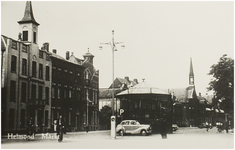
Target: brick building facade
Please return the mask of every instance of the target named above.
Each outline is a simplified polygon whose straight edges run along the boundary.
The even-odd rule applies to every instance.
[[[37,132],[44,132],[53,130],[53,126],[54,120],[63,115],[66,122],[66,131],[73,131],[84,130],[84,126],[89,126],[90,131],[99,129],[98,111],[99,83],[99,71],[94,68],[93,63],[93,55],[88,52],[84,55],[84,59],[79,59],[72,55],[70,57],[66,52],[66,59],[56,54],[56,49],[51,52],[49,50],[49,43],[44,43],[40,49],[38,45],[38,29],[39,23],[34,19],[32,5],[28,0],[26,3],[25,12],[22,20],[18,21],[19,25],[19,29],[18,41],[3,35],[1,37],[1,62],[2,64],[1,69],[2,105],[1,109],[2,113],[2,133],[17,132],[15,133],[24,132],[27,128],[27,124],[30,118],[32,118]]]
[[[27,2],[25,9],[25,14],[22,20],[18,21],[19,25],[19,37],[17,41],[13,39],[2,35],[1,37],[2,59],[1,73],[2,77],[2,96],[2,123],[4,132],[11,131],[20,131],[25,130],[28,121],[31,116],[36,127],[36,131],[42,131],[46,130],[50,128],[50,121],[49,123],[51,105],[50,101],[51,97],[51,62],[48,51],[44,50],[40,50],[38,46],[38,28],[39,24],[35,20],[32,13],[31,8],[31,2]]]

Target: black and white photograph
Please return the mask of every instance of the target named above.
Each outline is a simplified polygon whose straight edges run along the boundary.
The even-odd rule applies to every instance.
[[[1,1],[1,149],[234,149],[234,0],[222,1],[157,1],[81,1]]]

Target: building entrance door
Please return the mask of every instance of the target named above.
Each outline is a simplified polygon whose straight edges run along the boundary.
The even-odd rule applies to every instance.
[[[37,109],[37,122],[38,128],[38,132],[41,132],[39,133],[43,132],[43,112],[40,108],[38,111]]]
[[[79,116],[77,114],[75,122],[77,124],[75,125],[77,130],[79,130]]]

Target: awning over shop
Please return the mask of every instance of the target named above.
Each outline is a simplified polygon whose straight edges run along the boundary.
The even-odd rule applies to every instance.
[[[224,113],[224,110],[220,109],[215,109],[216,113]]]
[[[209,108],[206,108],[206,111],[213,111]]]

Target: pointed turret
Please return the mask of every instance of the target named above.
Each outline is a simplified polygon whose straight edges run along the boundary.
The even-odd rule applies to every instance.
[[[38,29],[39,23],[36,22],[33,15],[33,11],[31,1],[27,1],[26,3],[24,16],[22,20],[17,22],[19,23],[19,40],[21,40],[26,43],[38,44]],[[21,36],[21,35],[23,35],[22,39]]]
[[[190,58],[190,66],[189,79],[189,85],[194,85],[194,75],[193,71],[192,58]]]
[[[93,55],[89,52],[89,48],[88,47],[88,52],[87,53],[83,55],[84,59],[84,61],[86,61],[90,63],[91,64],[93,64],[93,61],[94,55]]]
[[[39,23],[37,23],[35,19],[34,19],[32,7],[31,1],[27,1],[26,4],[24,16],[22,20],[17,22],[20,24],[25,23],[33,23],[37,25],[39,25]]]

